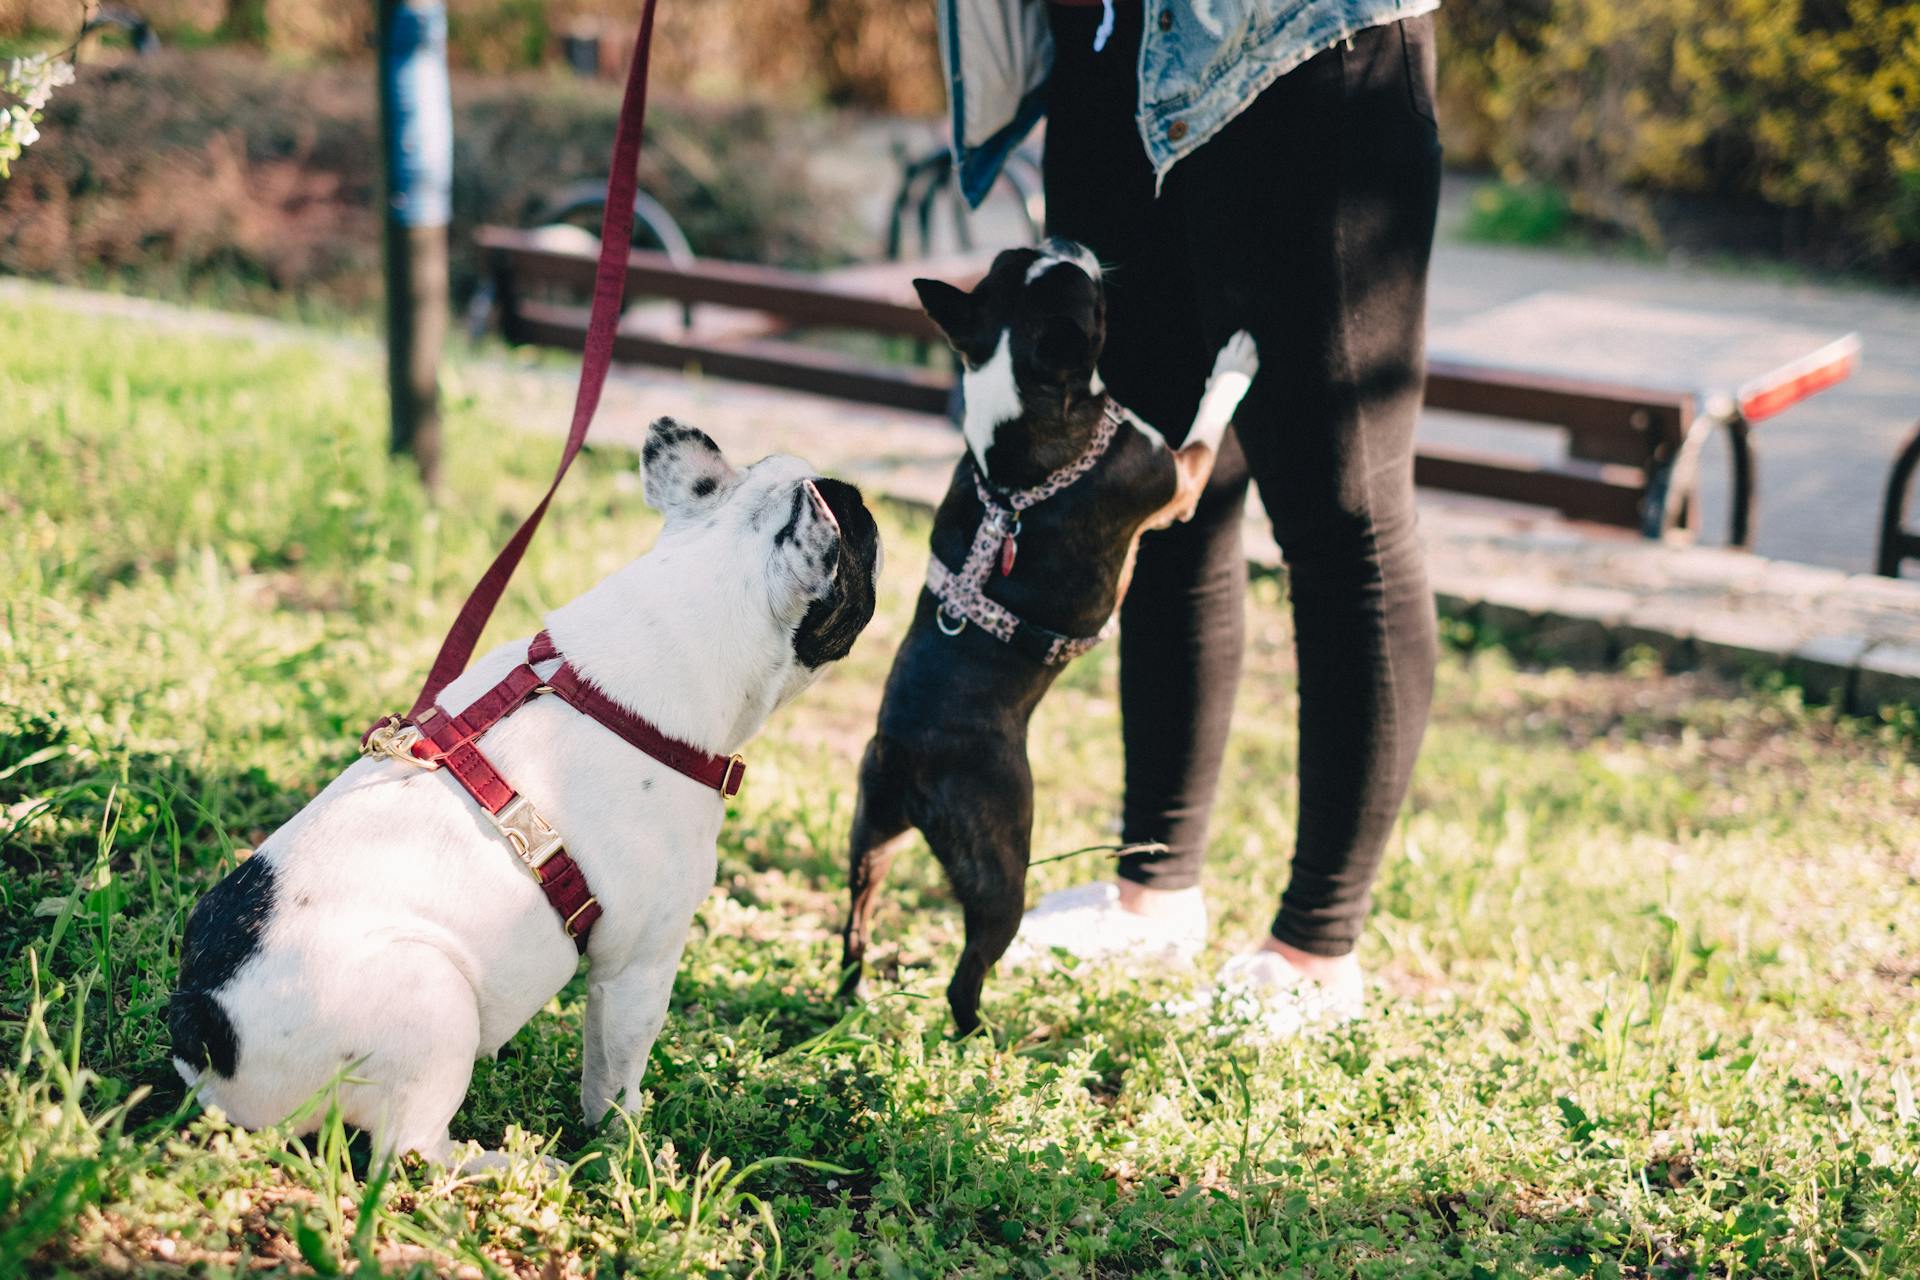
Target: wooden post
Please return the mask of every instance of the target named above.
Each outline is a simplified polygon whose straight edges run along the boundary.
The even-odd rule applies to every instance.
[[[443,0],[378,0],[379,73],[385,205],[385,258],[392,451],[413,456],[429,492],[437,492],[440,478],[441,426],[438,395],[438,369],[448,325],[448,228],[451,213],[452,123],[446,52],[446,15]]]

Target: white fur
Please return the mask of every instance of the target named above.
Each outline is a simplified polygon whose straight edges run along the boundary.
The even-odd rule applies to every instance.
[[[259,848],[275,872],[275,900],[256,954],[215,995],[234,1025],[239,1050],[233,1078],[205,1075],[201,1098],[247,1127],[279,1123],[350,1066],[339,1100],[347,1122],[373,1130],[378,1148],[447,1157],[449,1120],[463,1099],[476,1055],[492,1055],[572,977],[578,958],[552,907],[483,812],[448,773],[361,759]],[[793,656],[791,630],[821,586],[811,558],[832,533],[816,495],[793,517],[796,487],[811,490],[806,463],[777,456],[735,473],[706,498],[679,492],[655,547],[546,619],[559,648],[589,682],[669,734],[721,755],[739,750],[774,710],[816,675]],[[590,1121],[637,1093],[695,911],[713,882],[724,803],[717,792],[675,772],[554,698],[535,698],[484,737],[485,755],[561,834],[605,911],[592,933],[581,1100]],[[456,713],[525,658],[525,639],[488,652],[442,694],[441,706]],[[772,535],[792,517],[797,536],[782,550]],[[191,1084],[200,1074],[175,1059]]]
[[[988,474],[986,457],[999,426],[1019,418],[1024,411],[1016,379],[1010,345],[1011,331],[1003,328],[992,356],[977,368],[967,368],[963,374],[963,395],[965,406],[963,435],[982,473]]]
[[[1084,246],[1058,237],[1047,240],[1041,247],[1041,256],[1030,265],[1024,279],[1029,285],[1056,265],[1065,264],[1075,265],[1097,283],[1102,277],[1102,269],[1095,255]]]
[[[1202,443],[1217,452],[1224,432],[1245,395],[1259,366],[1257,347],[1250,335],[1243,330],[1235,333],[1220,350],[1202,397],[1191,428],[1185,440],[1186,444]]]

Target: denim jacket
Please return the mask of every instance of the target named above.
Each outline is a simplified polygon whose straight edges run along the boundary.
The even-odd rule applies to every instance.
[[[1440,0],[1113,0],[1148,6],[1139,56],[1140,109],[1137,116],[1143,143],[1158,179],[1221,128],[1278,77],[1358,31],[1432,11]],[[988,195],[1005,160],[1043,115],[1053,47],[1045,0],[938,0],[941,50],[948,77],[953,146],[964,196],[976,206]]]

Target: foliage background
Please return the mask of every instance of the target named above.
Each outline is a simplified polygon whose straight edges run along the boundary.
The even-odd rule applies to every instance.
[[[366,65],[320,66],[292,74],[272,61],[231,49],[179,51],[82,71],[80,83],[54,97],[32,156],[0,190],[0,272],[272,309],[292,295],[303,309],[351,313],[373,310],[381,290],[375,97]],[[670,207],[699,252],[810,267],[846,257],[848,230],[834,199],[813,185],[794,135],[808,126],[756,105],[681,98],[651,103],[642,184]],[[469,234],[479,222],[523,223],[558,187],[603,175],[619,105],[617,84],[524,72],[505,76],[456,75],[453,271],[456,297],[464,296],[482,268]]]
[[[1496,166],[1509,179],[1531,179],[1565,186],[1582,214],[1631,228],[1654,243],[1685,206],[1670,195],[1712,196],[1768,212],[1765,229],[1781,251],[1848,263],[1879,262],[1909,277],[1920,270],[1920,4],[1908,0],[1445,0],[1441,82],[1452,161]]]
[[[1548,188],[1588,222],[1624,231],[1653,246],[1689,240],[1920,279],[1920,0],[1446,0],[1441,16],[1443,123],[1451,161]],[[932,114],[943,105],[932,0],[670,0],[659,9],[658,72],[661,84],[700,98]],[[243,44],[258,47],[281,69],[365,59],[374,4],[320,5],[304,0],[147,0],[139,6],[172,45]],[[616,75],[642,0],[450,0],[452,55],[457,68],[494,75],[557,65],[568,35],[600,34],[603,72]],[[0,0],[0,40],[72,28],[75,0]],[[759,256],[790,257],[774,242]]]

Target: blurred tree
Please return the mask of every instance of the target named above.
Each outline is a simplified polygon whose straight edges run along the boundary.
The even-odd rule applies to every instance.
[[[217,34],[224,41],[264,47],[268,43],[269,27],[267,11],[268,0],[226,0],[224,15]]]

